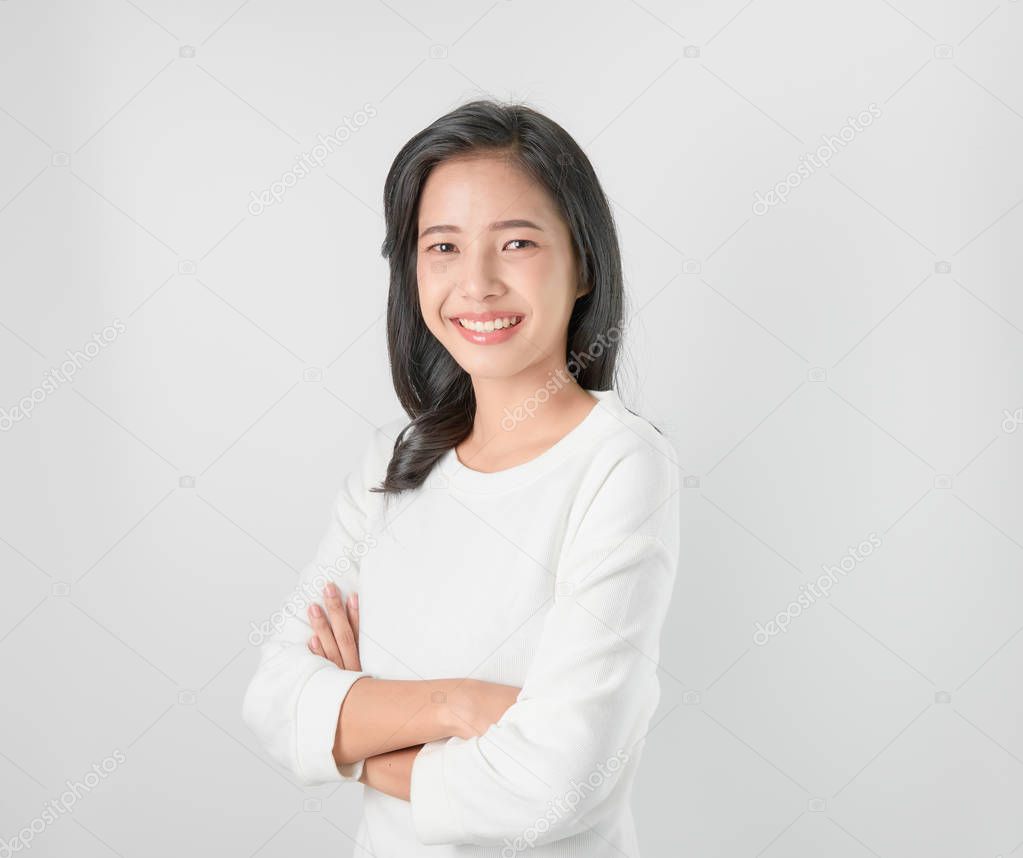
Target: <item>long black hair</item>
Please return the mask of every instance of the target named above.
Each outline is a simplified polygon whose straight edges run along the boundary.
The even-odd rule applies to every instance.
[[[393,161],[384,184],[385,237],[380,253],[389,260],[390,279],[387,309],[387,343],[394,389],[411,422],[398,435],[383,483],[373,491],[396,493],[421,486],[438,460],[471,433],[476,405],[471,379],[428,328],[423,318],[418,299],[417,268],[418,211],[421,192],[433,167],[454,156],[489,155],[505,158],[547,189],[557,204],[571,234],[581,281],[592,288],[576,301],[568,323],[566,368],[583,389],[604,391],[612,388],[623,325],[623,286],[620,247],[610,206],[589,159],[571,136],[553,120],[523,104],[473,100],[440,117],[406,142]]]

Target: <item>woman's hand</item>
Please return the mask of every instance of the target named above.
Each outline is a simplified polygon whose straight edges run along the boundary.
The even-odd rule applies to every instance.
[[[358,593],[351,593],[346,603],[342,603],[340,592],[333,582],[328,582],[324,589],[325,610],[315,603],[310,606],[307,612],[314,634],[307,644],[313,653],[326,658],[342,669],[362,671],[358,648],[359,626]]]
[[[493,724],[497,723],[508,708],[515,703],[521,690],[519,687],[472,679],[461,679],[457,684],[453,692],[447,696],[448,712],[450,716],[450,727],[453,736],[466,739],[481,735]]]

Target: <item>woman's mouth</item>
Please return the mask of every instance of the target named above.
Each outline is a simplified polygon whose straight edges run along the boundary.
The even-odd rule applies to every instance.
[[[483,345],[499,344],[513,336],[520,326],[524,317],[517,314],[509,314],[482,320],[476,320],[463,317],[453,317],[450,321],[464,338],[473,343]]]

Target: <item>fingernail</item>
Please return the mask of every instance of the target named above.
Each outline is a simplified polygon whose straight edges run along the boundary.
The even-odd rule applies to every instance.
[[[333,597],[337,595],[336,588],[333,582],[328,582],[325,587],[325,592],[328,596]]]
[[[313,617],[318,617],[321,615],[321,608],[316,604],[312,604],[309,610]]]
[[[352,594],[353,607],[357,610],[359,606],[359,601],[358,592]]]

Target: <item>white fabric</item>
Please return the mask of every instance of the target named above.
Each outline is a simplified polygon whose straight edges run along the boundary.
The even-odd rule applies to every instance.
[[[523,687],[516,703],[482,736],[466,740],[455,737],[426,744],[413,765],[410,803],[366,788],[355,855],[382,858],[511,855],[523,849],[533,856],[638,856],[629,799],[646,732],[659,700],[659,641],[679,562],[679,475],[673,446],[645,420],[628,412],[615,391],[590,391],[599,401],[582,422],[550,449],[523,465],[493,473],[470,470],[449,449],[421,488],[390,499],[367,490],[381,481],[404,418],[378,429],[358,466],[347,475],[316,557],[302,572],[298,610],[262,648],[261,663],[246,692],[243,716],[271,755],[305,784],[356,781],[363,762],[338,770],[331,756],[339,709],[350,686],[364,675],[395,679],[473,678]],[[362,672],[344,671],[308,651],[305,605],[320,594],[329,568],[343,593],[360,591]]]

